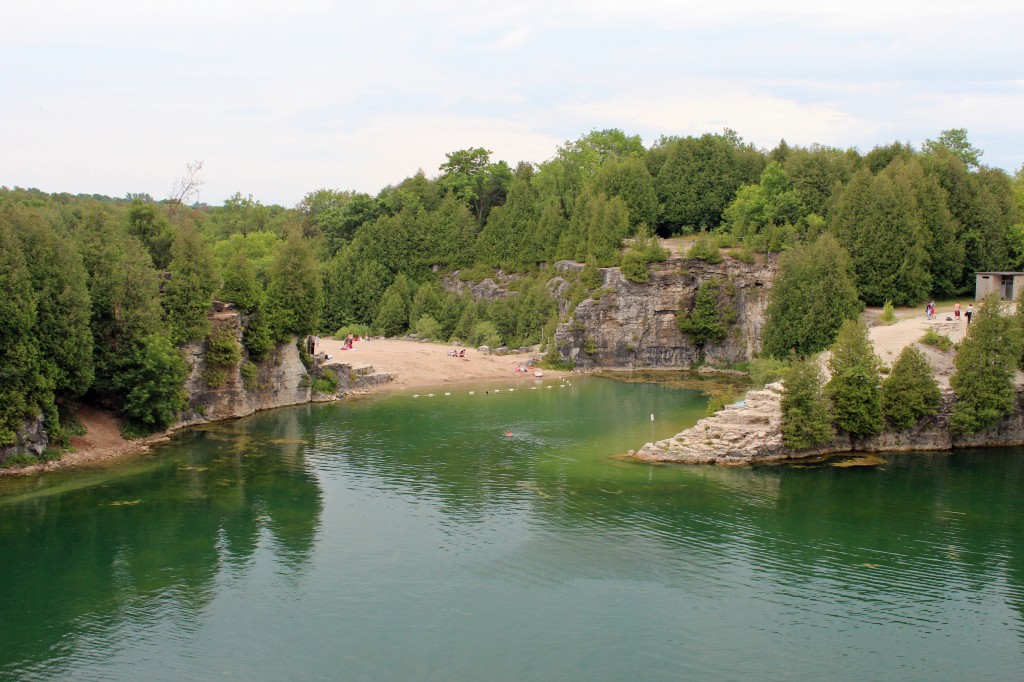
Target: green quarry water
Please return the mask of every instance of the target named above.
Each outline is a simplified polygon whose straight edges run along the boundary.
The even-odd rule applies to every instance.
[[[150,454],[115,465],[0,482],[0,680],[1011,680],[1024,675],[1024,450],[1013,449],[890,456],[879,467],[779,466],[748,469],[652,466],[611,457],[697,421],[706,401],[699,392],[670,386],[585,377],[570,386],[484,393],[490,386],[447,388],[431,397],[400,394],[347,403],[286,409],[182,433]]]

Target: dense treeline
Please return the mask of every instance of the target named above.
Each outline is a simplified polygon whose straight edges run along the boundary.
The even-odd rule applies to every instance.
[[[332,333],[340,329],[396,335],[411,331],[431,338],[492,345],[549,342],[559,314],[549,286],[554,260],[569,259],[588,263],[580,275],[567,274],[570,302],[577,302],[600,283],[595,268],[618,265],[636,282],[646,278],[646,262],[665,257],[654,238],[705,231],[740,244],[744,253],[794,251],[787,268],[805,279],[847,273],[850,287],[827,287],[816,300],[833,300],[839,318],[825,327],[812,317],[792,327],[806,336],[765,339],[774,354],[805,353],[827,346],[858,304],[908,303],[972,288],[974,271],[1018,268],[1024,265],[1024,230],[1021,225],[1024,179],[981,165],[963,130],[947,131],[917,151],[902,143],[879,147],[867,153],[820,146],[757,149],[732,131],[695,137],[663,137],[650,147],[618,130],[601,130],[562,145],[554,157],[540,164],[495,162],[484,147],[452,151],[433,178],[421,171],[375,195],[326,188],[310,192],[296,207],[266,206],[238,193],[219,206],[189,205],[137,195],[116,199],[3,188],[0,195],[0,445],[11,442],[22,419],[44,413],[50,434],[59,434],[62,408],[83,397],[113,405],[142,428],[162,428],[184,404],[181,386],[187,370],[176,348],[185,342],[208,340],[207,312],[214,297],[233,302],[247,315],[243,349],[248,360],[261,361],[275,344],[308,333]],[[513,295],[489,301],[454,293],[440,281],[455,270],[464,282],[498,276]],[[623,241],[633,236],[637,247],[623,256]],[[795,320],[780,302],[778,319]]]

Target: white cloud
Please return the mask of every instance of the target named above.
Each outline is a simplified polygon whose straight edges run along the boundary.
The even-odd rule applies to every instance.
[[[595,128],[618,127],[651,141],[661,134],[700,134],[730,127],[758,145],[820,143],[865,148],[896,139],[918,142],[948,127],[967,127],[988,162],[1011,170],[1024,160],[1021,28],[1024,9],[1004,0],[864,3],[742,0],[713,3],[671,0],[525,0],[506,4],[444,0],[429,3],[387,0],[365,5],[324,0],[188,0],[149,2],[4,2],[5,20],[0,26],[0,58],[10,67],[0,72],[0,184],[115,194],[141,190],[163,196],[189,160],[206,160],[204,199],[217,203],[237,190],[267,202],[295,204],[306,191],[325,186],[371,191],[423,169],[433,175],[447,151],[481,145],[510,162],[547,160],[561,143]]]

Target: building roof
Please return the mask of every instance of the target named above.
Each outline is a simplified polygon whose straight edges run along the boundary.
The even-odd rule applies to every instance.
[[[1019,276],[1024,275],[1024,272],[997,271],[990,272],[976,272],[976,275],[998,275]]]

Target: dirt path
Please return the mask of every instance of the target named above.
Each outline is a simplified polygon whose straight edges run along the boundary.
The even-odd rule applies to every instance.
[[[86,431],[85,435],[72,437],[71,442],[71,450],[62,454],[60,460],[46,462],[18,468],[0,469],[0,475],[28,475],[91,463],[103,462],[147,451],[153,444],[167,440],[166,434],[158,434],[138,440],[127,440],[121,435],[120,428],[122,421],[113,412],[84,404],[79,408],[78,415],[79,421]]]

